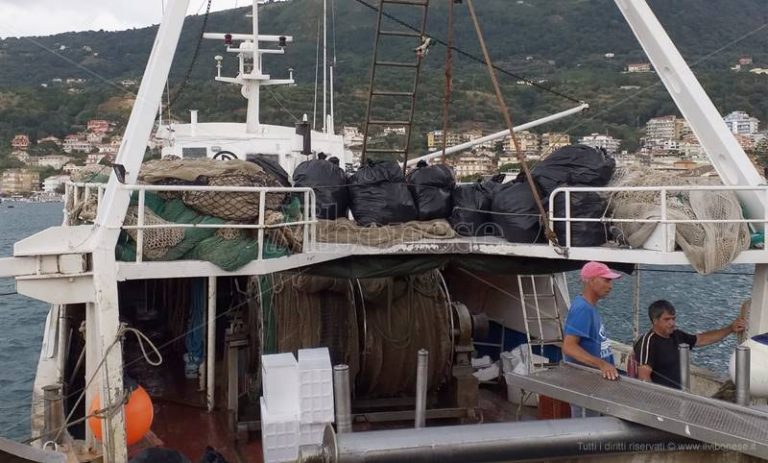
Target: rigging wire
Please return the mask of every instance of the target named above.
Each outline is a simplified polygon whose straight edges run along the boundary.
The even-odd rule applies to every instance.
[[[206,29],[208,20],[209,19],[212,0],[207,0],[207,5],[199,37],[193,53],[192,59],[189,65],[182,81],[172,98],[169,97],[168,110],[170,112],[172,107],[183,92],[188,84],[191,76],[192,71],[197,60],[201,47],[204,33]]]
[[[454,29],[454,2],[449,1],[448,6],[448,45],[446,48],[446,58],[444,76],[445,74],[444,98],[443,105],[442,148],[441,163],[446,164],[446,154],[448,135],[448,124],[449,118],[448,113],[450,108],[452,89],[452,69],[453,61],[452,52]]]
[[[506,75],[525,82],[531,86],[576,103],[583,103],[583,101],[563,93],[544,86],[523,76],[517,75],[494,64],[493,68],[499,72]],[[381,12],[382,15],[404,27],[415,32],[420,32],[417,28],[386,12]],[[464,51],[454,46],[450,46],[454,51],[463,56],[481,64],[485,65],[484,59]],[[378,7],[369,4],[364,0],[355,0],[355,1],[372,10],[378,12]],[[449,44],[437,37],[429,36],[433,41],[448,48]]]
[[[281,109],[291,117],[294,119],[294,122],[300,122],[299,118],[294,115],[285,105],[278,97],[275,91],[268,86],[265,87],[265,88]]]

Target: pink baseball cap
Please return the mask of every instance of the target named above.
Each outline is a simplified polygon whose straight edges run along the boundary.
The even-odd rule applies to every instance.
[[[613,280],[621,277],[621,275],[611,270],[606,264],[599,262],[591,261],[584,265],[581,270],[581,279],[586,280],[597,277]]]

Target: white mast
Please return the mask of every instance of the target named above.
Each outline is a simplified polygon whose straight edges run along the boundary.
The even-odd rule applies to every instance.
[[[334,68],[332,65],[330,68],[330,111],[328,129],[328,133],[335,133],[334,122],[334,76],[333,72]]]
[[[248,102],[246,131],[249,133],[254,133],[258,131],[260,123],[259,121],[260,103],[260,81],[255,79],[250,79],[245,82],[245,86]],[[259,48],[258,25],[258,0],[253,0],[252,24],[253,30],[252,54],[253,64],[251,72],[251,76],[257,76],[261,74],[261,54],[258,52]],[[245,41],[240,48],[245,48],[249,45]]]
[[[328,129],[327,124],[327,59],[327,0],[323,0],[323,5],[323,132],[327,133]]]

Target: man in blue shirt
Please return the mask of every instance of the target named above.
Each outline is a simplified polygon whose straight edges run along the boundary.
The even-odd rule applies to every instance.
[[[583,283],[582,294],[573,299],[566,319],[564,335],[563,351],[566,361],[593,367],[600,370],[604,378],[615,381],[619,376],[618,372],[614,365],[610,342],[605,333],[605,329],[596,306],[598,300],[608,296],[612,287],[612,281],[622,275],[613,271],[605,264],[597,262],[588,262],[581,270],[581,279]],[[573,417],[594,415],[576,406],[572,406],[572,413]]]

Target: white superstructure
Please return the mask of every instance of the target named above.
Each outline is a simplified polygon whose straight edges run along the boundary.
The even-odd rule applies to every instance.
[[[238,74],[232,78],[221,74],[223,56],[216,56],[216,81],[241,86],[241,93],[247,101],[247,117],[245,123],[220,122],[198,122],[198,110],[191,111],[189,124],[168,123],[159,125],[157,136],[163,141],[162,156],[177,156],[185,159],[202,157],[246,160],[248,156],[261,155],[277,161],[290,175],[297,164],[321,152],[339,158],[342,165],[352,164],[351,152],[345,153],[342,136],[333,133],[333,113],[322,115],[322,131],[310,130],[306,115],[292,127],[267,124],[260,120],[261,87],[294,84],[292,71],[287,79],[274,78],[262,68],[263,55],[284,54],[285,47],[294,40],[291,36],[265,35],[259,33],[258,2],[254,0],[252,11],[252,34],[205,33],[203,38],[222,41],[225,45],[227,53],[236,55],[238,62]]]

